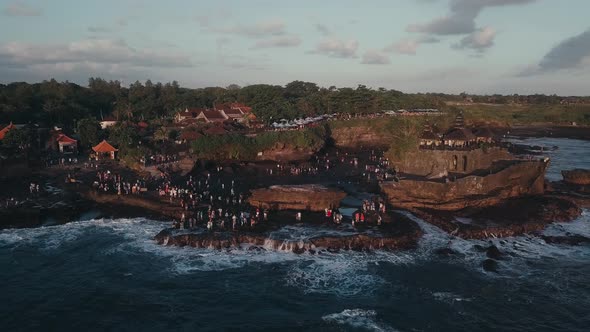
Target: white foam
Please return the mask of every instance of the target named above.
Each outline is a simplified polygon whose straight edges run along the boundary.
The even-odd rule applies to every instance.
[[[374,310],[356,309],[346,309],[339,313],[334,313],[323,316],[322,319],[326,322],[334,324],[343,325],[358,329],[362,329],[372,331],[397,331],[389,326],[382,323],[377,320],[377,314]]]
[[[448,303],[453,304],[457,302],[470,302],[474,299],[470,298],[465,298],[451,292],[436,292],[432,293],[433,296],[436,300]]]

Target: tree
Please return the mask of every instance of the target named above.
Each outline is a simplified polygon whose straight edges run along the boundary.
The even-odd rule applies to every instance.
[[[90,147],[98,143],[100,139],[100,132],[101,130],[99,122],[93,118],[86,118],[79,121],[77,125],[77,130],[80,140],[80,144],[85,147]]]
[[[27,150],[32,146],[33,142],[33,136],[31,130],[27,128],[23,128],[21,129],[13,129],[7,132],[2,141],[2,144],[6,147],[10,149],[17,150],[23,152]]]

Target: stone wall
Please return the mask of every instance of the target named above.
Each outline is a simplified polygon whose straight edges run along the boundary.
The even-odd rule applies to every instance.
[[[421,180],[402,179],[398,182],[386,182],[381,185],[381,189],[387,196],[392,205],[404,208],[423,208],[441,210],[458,210],[468,207],[483,207],[495,205],[509,198],[530,195],[539,195],[544,193],[544,175],[549,163],[548,161],[517,161],[494,173],[483,176],[470,175],[450,182]]]
[[[504,160],[512,160],[516,159],[505,149],[499,148],[489,148],[487,149],[479,149],[466,151],[452,150],[420,150],[406,154],[405,160],[395,161],[392,162],[393,166],[401,173],[411,174],[436,178],[442,177],[446,173],[461,173],[468,174],[478,170],[488,169],[495,161]]]
[[[309,185],[303,185],[283,186],[277,185],[266,188],[254,189],[248,203],[253,206],[275,210],[296,210],[319,211],[324,211],[324,209],[338,207],[341,200],[347,195],[342,191],[325,187],[318,185],[311,184]]]

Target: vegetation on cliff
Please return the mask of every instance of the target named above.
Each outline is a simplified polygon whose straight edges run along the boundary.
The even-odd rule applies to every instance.
[[[319,126],[295,131],[276,131],[260,133],[253,137],[250,137],[239,134],[215,135],[207,136],[197,139],[192,145],[193,153],[200,158],[212,160],[254,160],[259,152],[274,149],[304,149],[312,151],[316,151],[323,147],[327,138],[327,132],[325,126]]]

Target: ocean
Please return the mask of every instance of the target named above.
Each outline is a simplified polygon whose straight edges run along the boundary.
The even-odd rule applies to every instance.
[[[56,226],[0,231],[0,325],[4,331],[151,331],[174,330],[199,331],[504,331],[587,331],[590,324],[590,246],[549,245],[539,238],[526,236],[485,241],[455,238],[408,214],[417,221],[425,233],[417,249],[397,252],[327,252],[298,254],[245,247],[221,251],[206,249],[166,247],[156,245],[152,238],[168,224],[143,218],[129,219],[87,219]],[[554,181],[560,170],[573,166],[590,168],[590,142],[561,139],[532,139],[526,143],[561,147],[548,153],[553,160],[547,176]],[[590,211],[585,210],[580,218],[570,223],[553,224],[544,231],[549,235],[577,234],[590,237]],[[498,273],[484,271],[481,264],[487,257],[478,248],[491,242],[507,255],[499,262]],[[440,248],[451,248],[456,254],[447,257],[436,252]]]

